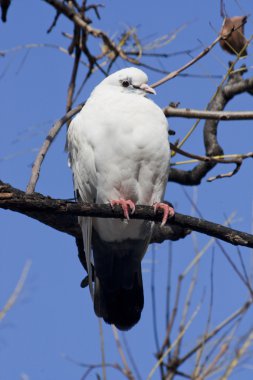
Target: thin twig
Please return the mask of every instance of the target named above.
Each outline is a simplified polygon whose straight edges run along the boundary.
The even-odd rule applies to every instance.
[[[85,9],[86,12],[90,10],[91,9],[93,9],[96,15],[99,20],[101,19],[98,9],[99,8],[103,8],[104,6],[104,4],[92,4],[88,6]]]
[[[152,262],[151,281],[151,294],[152,306],[153,326],[154,337],[156,346],[157,353],[159,350],[159,346],[160,348],[159,342],[157,326],[156,304],[155,285],[155,266],[156,248],[154,243],[152,246]]]
[[[130,369],[128,365],[126,357],[121,344],[118,333],[117,328],[113,325],[112,324],[112,329],[113,333],[117,348],[123,364],[125,374],[129,380],[134,380],[134,378]]]
[[[218,240],[217,243],[219,247],[220,247],[221,251],[233,269],[234,271],[246,287],[248,290],[252,298],[253,296],[253,291],[251,287],[250,283],[248,283],[247,278],[245,279],[243,275],[239,269],[237,267],[235,263],[234,263],[232,259],[223,246]]]
[[[155,263],[156,251],[156,247],[154,243],[152,246],[152,262],[151,281],[151,292],[152,312],[153,330],[156,349],[157,353],[159,353],[159,347],[160,347],[158,335],[156,307],[156,303],[155,284]],[[160,368],[161,378],[164,379],[163,363],[161,363]]]
[[[163,78],[159,80],[151,85],[154,89],[155,88],[174,78],[180,74],[180,73],[188,68],[194,64],[210,52],[210,51],[218,42],[222,40],[226,40],[236,29],[232,28],[230,32],[225,36],[220,35],[207,47],[199,54],[190,61],[184,65],[180,68],[172,72]],[[242,27],[240,26],[236,28]]]
[[[99,329],[100,341],[100,345],[102,361],[102,366],[103,380],[106,380],[106,376],[105,353],[104,339],[103,328],[103,323],[101,318],[99,318]]]
[[[201,376],[197,377],[196,380],[204,380],[209,376],[211,375],[215,368],[215,367],[220,360],[228,350],[228,344],[225,343],[221,345],[220,350],[216,356],[215,356],[213,360],[206,369]]]
[[[170,346],[170,336],[178,310],[178,306],[180,298],[182,281],[183,280],[182,275],[179,275],[178,278],[177,283],[176,294],[174,304],[171,315],[169,321],[167,325],[165,338],[163,343],[159,354],[158,357],[161,357],[165,349],[165,348]]]
[[[235,335],[238,330],[243,319],[244,314],[241,314],[235,322],[231,324],[231,326],[215,341],[213,346],[206,355],[206,356],[203,363],[201,367],[200,373],[204,372],[208,362],[211,357],[215,352],[217,350],[225,343],[229,349],[235,337]],[[204,344],[203,348],[207,348],[207,344]]]
[[[32,169],[32,173],[26,190],[27,194],[32,194],[35,190],[36,184],[39,178],[41,165],[50,146],[52,142],[57,135],[64,124],[72,117],[80,111],[84,104],[84,102],[76,107],[65,114],[62,118],[55,122],[53,126],[50,130],[34,162]]]
[[[173,162],[169,165],[174,166],[189,164],[196,163],[196,162],[201,161],[205,162],[205,161],[209,162],[213,159],[220,159],[224,160],[219,163],[223,163],[228,159],[232,161],[226,161],[225,163],[233,163],[237,163],[237,159],[240,163],[240,160],[243,160],[249,158],[253,158],[253,152],[248,152],[250,153],[242,154],[225,154],[217,156],[199,156],[199,159],[193,159]],[[192,155],[191,153],[187,152],[181,150],[181,151],[186,153],[188,156]],[[206,157],[208,157],[211,159],[206,160]]]
[[[233,176],[240,170],[242,164],[242,160],[241,162],[236,163],[236,165],[235,169],[229,172],[221,174],[215,175],[217,176],[209,177],[207,180],[207,182],[211,182],[218,179],[229,178]]]
[[[187,78],[192,78],[207,79],[214,78],[219,79],[223,76],[219,75],[215,76],[216,75],[208,75],[198,74],[182,73],[177,75],[180,77]],[[149,64],[143,62],[139,62],[138,65],[139,67],[143,67],[148,69],[151,71],[162,74],[168,74],[170,73],[168,70],[160,69]]]
[[[95,369],[102,368],[103,365],[101,363],[95,364],[90,364],[81,362],[74,359],[67,355],[63,355],[65,359],[83,368],[87,368],[86,372],[83,375],[81,379],[81,380],[85,380],[91,371]],[[114,369],[118,371],[123,375],[125,376],[125,374],[123,368],[117,363],[106,363],[104,364],[106,368],[110,368]]]
[[[81,54],[81,50],[79,46],[80,34],[80,32],[77,32],[76,36],[73,38],[77,38],[79,40],[76,42],[75,49],[75,57],[73,66],[71,76],[70,82],[68,88],[67,97],[66,108],[66,112],[70,111],[71,107],[72,109],[74,90],[75,92],[76,81],[80,60]]]
[[[205,372],[208,367],[212,364],[211,357],[214,356],[217,351],[219,352],[221,347],[224,343],[227,345],[227,352],[229,352],[229,349],[232,342],[232,338],[237,329],[237,328],[239,324],[238,320],[233,324],[232,324],[230,328],[222,334],[219,338],[209,342],[208,343],[203,345],[203,349],[202,347],[199,351],[202,357],[202,353],[203,353],[205,349],[206,351],[208,346],[211,346],[211,348],[206,356],[199,370],[198,375],[200,376]],[[218,368],[213,368],[213,372],[218,370],[216,369]],[[224,357],[225,355],[227,353],[224,353]]]
[[[7,50],[4,50],[0,52],[0,56],[4,56],[10,53],[14,53],[24,49],[29,49],[27,50],[34,49],[49,48],[58,50],[59,52],[63,53],[68,56],[74,59],[75,57],[75,55],[73,54],[69,54],[69,51],[65,48],[59,45],[46,43],[29,43],[31,44],[18,45]],[[81,60],[80,59],[80,63],[83,65],[87,67],[87,63]]]
[[[213,329],[207,336],[203,337],[199,343],[195,345],[192,349],[179,360],[178,365],[182,364],[186,361],[194,354],[206,343],[216,335],[226,326],[232,322],[234,320],[243,314],[248,310],[252,303],[252,299],[248,301],[241,307],[233,313],[222,322]]]
[[[170,311],[171,295],[171,289],[172,271],[172,243],[170,240],[168,243],[168,256],[167,273],[167,277],[166,296],[166,315],[165,319],[166,325],[167,326],[169,322]]]
[[[27,261],[22,271],[21,275],[15,288],[13,292],[7,301],[2,310],[0,310],[0,321],[2,321],[9,311],[13,306],[16,302],[23,288],[29,272],[31,265],[31,260]]]
[[[196,265],[202,256],[215,241],[215,239],[211,238],[208,242],[203,248],[204,249],[200,250],[194,258],[181,274],[178,276],[178,280],[176,292],[176,297],[171,319],[170,318],[170,323],[167,328],[166,334],[163,345],[161,351],[163,351],[168,344],[169,342],[169,338],[174,322],[178,308],[182,283],[183,280],[192,268],[197,266]],[[176,355],[173,359],[173,363],[176,363],[181,360]],[[185,326],[181,325],[181,329]],[[181,339],[179,339],[180,343]],[[174,372],[175,368],[173,368]]]
[[[180,322],[179,331],[180,333],[183,329],[185,325],[191,303],[192,296],[197,282],[197,279],[199,267],[198,268],[199,261],[197,261],[195,266],[193,274],[191,280],[190,285],[188,288],[187,293],[185,298],[181,321]],[[183,335],[182,337],[178,342],[177,346],[175,348],[174,356],[174,360],[176,360],[179,358],[181,346],[183,341]]]
[[[75,97],[73,99],[73,103],[77,100],[83,89],[88,80],[91,76],[93,72],[93,67],[90,67],[81,84],[79,87],[79,88],[76,92]]]
[[[61,14],[57,9],[56,14],[51,25],[48,29],[47,32],[48,34],[51,33],[51,32],[56,25],[59,18]]]
[[[200,305],[198,305],[194,312],[182,331],[179,334],[173,343],[167,348],[163,354],[159,359],[151,370],[147,378],[147,380],[149,380],[153,377],[154,373],[163,361],[165,357],[169,354],[176,345],[178,342],[186,332],[196,317],[200,309]]]
[[[228,254],[223,246],[219,240],[215,240],[216,243],[227,260],[232,267],[235,272],[247,288],[252,296],[253,292],[251,287],[249,283],[245,280],[243,276],[239,270],[234,263],[229,254]],[[202,214],[195,204],[194,206],[198,214],[201,218],[203,217]],[[183,189],[184,192],[187,197],[192,204],[192,201],[187,192]],[[228,219],[228,225],[230,225],[231,221],[232,220]]]
[[[190,285],[188,288],[187,294],[184,301],[184,305],[181,319],[179,329],[179,331],[181,331],[185,325],[188,314],[189,309],[191,302],[192,296],[197,282],[197,278],[199,270],[199,260],[195,262],[194,271],[191,280]],[[197,188],[194,188],[194,192],[192,198],[192,204],[191,215],[195,216],[195,210],[197,202]],[[182,338],[178,343],[174,351],[174,356],[173,360],[175,361],[179,358],[181,346],[182,346],[183,336]],[[194,237],[196,237],[195,233],[192,234],[193,243],[195,254],[196,257],[199,253],[196,238],[194,242]]]
[[[122,336],[122,337],[125,349],[129,358],[129,360],[136,375],[136,377],[138,380],[142,380],[142,378],[136,363],[129,346],[126,336],[126,335],[123,331]]]
[[[252,289],[250,279],[248,275],[248,274],[241,251],[239,247],[236,247],[236,251],[238,255],[239,259],[241,265],[245,280],[245,282],[247,282],[249,290],[250,289]],[[229,227],[232,227],[230,226],[232,225],[228,224]],[[250,292],[252,295],[252,290]]]
[[[214,259],[214,249],[212,249],[211,263],[210,276],[210,299],[209,303],[207,320],[206,325],[204,336],[206,336],[208,333],[210,327],[212,314],[213,308],[213,279]],[[200,368],[200,364],[201,360],[204,350],[205,346],[203,345],[199,351],[198,353],[197,360],[194,371],[193,375],[194,377],[198,375],[199,373],[203,368],[202,365]]]
[[[249,158],[253,158],[253,152],[251,152],[244,154],[223,155],[221,156],[202,156],[187,152],[178,147],[172,143],[170,143],[170,146],[172,150],[186,157],[198,160],[199,161],[206,162],[210,162],[226,164],[232,164],[241,165],[242,161],[243,160]]]
[[[107,47],[111,51],[117,54],[124,60],[133,64],[138,64],[138,61],[134,59],[129,57],[120,49],[115,45],[114,41],[111,40],[106,33],[101,30],[93,28],[88,22],[84,21],[78,13],[74,9],[69,7],[66,3],[63,3],[58,0],[43,0],[53,6],[56,10],[60,11],[63,15],[70,19],[75,25],[81,28],[84,32],[89,34],[96,38],[100,38]]]
[[[250,334],[248,334],[243,344],[236,352],[235,356],[227,368],[225,372],[220,378],[219,380],[227,380],[234,369],[237,366],[240,359],[245,353],[253,341],[253,331],[251,331]]]

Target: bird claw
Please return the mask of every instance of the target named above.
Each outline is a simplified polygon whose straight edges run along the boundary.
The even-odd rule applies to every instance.
[[[157,202],[153,204],[154,212],[156,213],[158,209],[162,209],[163,211],[163,218],[161,224],[162,228],[166,223],[168,218],[170,218],[174,216],[175,214],[174,208],[165,203]]]
[[[114,205],[120,205],[123,211],[124,215],[124,217],[128,220],[129,220],[129,216],[128,207],[130,208],[132,215],[135,211],[135,203],[130,200],[118,199],[120,200],[114,200],[110,201],[110,204],[113,209]]]

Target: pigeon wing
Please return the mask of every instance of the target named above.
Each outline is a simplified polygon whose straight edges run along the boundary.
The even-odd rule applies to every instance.
[[[75,196],[77,200],[90,203],[94,203],[96,199],[96,172],[94,154],[93,148],[89,142],[85,133],[85,129],[83,127],[85,124],[85,116],[80,112],[72,121],[68,129],[67,142],[67,146],[69,154],[69,165],[72,167]],[[82,232],[89,282],[89,287],[92,298],[93,298],[92,274],[92,267],[91,263],[92,255],[91,249],[92,231],[92,217],[78,217],[78,219]]]

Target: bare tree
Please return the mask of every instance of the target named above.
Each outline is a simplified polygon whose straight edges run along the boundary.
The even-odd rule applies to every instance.
[[[177,51],[172,54],[186,54],[188,61],[177,70],[169,72],[150,62],[149,57],[162,59],[165,67],[169,54],[162,49],[171,39],[169,34],[146,43],[141,40],[135,27],[127,27],[121,35],[112,38],[103,30],[93,27],[93,19],[101,17],[102,5],[79,1],[44,0],[47,6],[55,11],[55,16],[46,33],[51,33],[60,18],[68,19],[74,33],[63,33],[67,46],[61,47],[53,44],[49,46],[70,56],[73,60],[66,97],[66,109],[49,131],[34,162],[29,182],[25,192],[0,180],[0,208],[21,213],[57,230],[70,235],[76,239],[80,261],[86,271],[86,265],[80,229],[77,220],[77,215],[122,218],[122,210],[117,207],[113,210],[107,205],[81,204],[71,200],[55,199],[35,192],[43,161],[58,133],[85,104],[85,101],[77,106],[73,106],[82,90],[90,78],[99,72],[106,76],[113,70],[116,64],[137,66],[160,74],[161,78],[152,87],[165,86],[168,81],[180,76],[189,76],[187,69],[197,64],[204,56],[208,57],[216,45],[220,44],[221,48],[233,54],[233,60],[229,64],[215,92],[210,98],[205,110],[182,108],[175,102],[164,108],[164,114],[170,118],[188,118],[197,119],[193,126],[183,138],[171,144],[173,158],[169,180],[179,185],[199,186],[213,168],[217,167],[220,173],[207,178],[211,182],[225,177],[229,188],[229,178],[238,174],[246,159],[253,158],[253,152],[237,152],[226,155],[217,137],[221,119],[226,122],[246,120],[253,120],[253,111],[225,111],[225,107],[237,97],[243,94],[253,95],[253,77],[247,75],[249,69],[244,65],[240,65],[240,58],[245,57],[252,41],[253,36],[247,39],[244,33],[244,27],[247,20],[246,16],[228,18],[223,1],[221,1],[221,30],[210,44],[197,51],[193,49]],[[153,313],[153,327],[156,349],[156,362],[150,370],[147,379],[151,379],[156,372],[160,374],[161,379],[185,378],[199,380],[210,378],[227,379],[238,364],[250,354],[253,341],[253,330],[249,329],[248,333],[239,338],[238,331],[243,319],[252,307],[252,284],[240,250],[240,246],[253,248],[253,234],[231,228],[233,215],[225,218],[224,225],[205,220],[202,216],[194,199],[189,199],[198,216],[178,214],[163,227],[157,223],[152,238],[152,242],[161,243],[169,240],[167,283],[165,302],[166,326],[162,342],[159,341],[157,330],[157,311],[155,281],[155,249],[153,253],[151,294]],[[197,288],[199,272],[199,262],[209,247],[218,247],[228,261],[238,279],[246,289],[247,296],[242,302],[240,307],[214,326],[212,320],[214,309],[213,293],[214,249],[210,266],[210,290],[208,307],[204,307],[201,297],[192,312],[193,295]],[[98,378],[106,379],[106,367],[112,368],[127,379],[142,379],[128,343],[126,335],[119,336],[116,328],[112,328],[121,363],[108,363],[105,358],[106,348],[103,339],[103,328],[100,322],[100,328],[102,363],[79,363],[85,370],[83,380],[93,371],[99,372]],[[197,244],[193,244],[195,256],[186,268],[178,275],[175,292],[172,296],[172,242],[193,234],[193,243],[197,241],[195,231],[211,237],[207,244],[201,250]],[[204,328],[200,331],[198,340],[193,341],[190,347],[184,347],[185,336],[195,318],[200,313],[206,314]],[[188,151],[182,146],[190,139],[201,119],[205,120],[201,139],[203,154],[198,153],[201,149]],[[136,211],[132,218],[153,220],[157,222],[161,221],[161,213],[156,215],[151,207],[137,206]],[[220,241],[224,241],[236,247],[241,266],[237,265]],[[86,67],[86,76],[80,84],[76,77],[81,65]],[[6,22],[6,15],[10,2],[1,1],[3,15],[2,19]],[[38,48],[39,45],[16,46],[15,50]],[[233,169],[229,172],[224,169],[229,164],[234,164]],[[178,169],[182,165],[191,165],[189,170]],[[7,50],[0,53],[3,58],[11,52]],[[185,157],[184,161],[177,161],[178,154]],[[87,277],[82,282],[83,287],[87,286]],[[10,6],[15,13],[15,3]],[[174,37],[180,31],[175,30]]]

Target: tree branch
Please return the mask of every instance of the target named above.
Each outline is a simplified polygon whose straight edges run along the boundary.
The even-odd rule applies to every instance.
[[[68,234],[80,240],[82,237],[76,214],[62,214],[41,212],[40,210],[35,208],[34,210],[24,207],[18,207],[19,201],[23,202],[24,199],[32,204],[33,200],[39,204],[41,202],[45,204],[48,200],[53,200],[50,198],[38,193],[34,193],[30,195],[5,183],[0,180],[0,202],[9,199],[14,199],[16,204],[14,207],[6,208],[7,209],[21,213],[57,230]],[[158,224],[155,226],[151,240],[152,243],[161,243],[166,240],[171,240],[175,241],[179,239],[183,238],[191,232],[190,230],[176,225],[167,225],[162,227]],[[5,208],[1,204],[0,208]]]
[[[240,75],[236,80],[231,77],[227,85],[221,90],[217,94],[208,107],[210,110],[205,111],[182,109],[182,110],[171,107],[167,107],[163,110],[166,116],[198,117],[199,118],[212,119],[209,123],[207,121],[204,127],[206,138],[206,149],[209,145],[209,152],[206,152],[208,156],[222,155],[223,152],[221,147],[218,147],[216,137],[213,135],[214,131],[217,135],[217,120],[228,120],[243,119],[251,119],[253,116],[253,112],[225,112],[221,111],[229,100],[237,94],[247,91],[252,91],[253,87],[253,78],[243,80]],[[40,170],[43,161],[52,142],[64,124],[70,120],[70,118],[80,111],[84,103],[82,103],[70,111],[57,121],[55,123],[49,132],[37,156],[33,165],[32,172],[27,188],[27,193],[30,194],[34,192],[36,184],[39,178]],[[215,166],[215,162],[204,162],[206,163],[201,163],[191,170],[187,171],[171,168],[170,181],[186,185],[198,185],[206,174]],[[209,140],[212,140],[212,144],[207,145]]]
[[[53,6],[54,8],[72,21],[73,21],[75,25],[79,27],[85,32],[91,35],[96,38],[101,38],[103,42],[109,49],[111,51],[122,58],[122,59],[127,61],[133,64],[137,64],[138,66],[139,61],[135,59],[128,57],[122,50],[118,48],[115,44],[108,36],[108,35],[101,30],[93,28],[89,23],[83,20],[77,12],[72,8],[63,3],[58,0],[43,0],[47,3]]]
[[[213,42],[200,53],[195,57],[187,63],[180,68],[168,74],[168,75],[151,85],[154,89],[155,88],[164,83],[174,78],[179,75],[182,71],[184,71],[189,67],[190,67],[195,64],[195,63],[201,59],[210,52],[216,44],[222,40],[224,41],[228,39],[235,30],[239,29],[242,25],[243,24],[241,24],[236,27],[232,27],[230,31],[225,35],[220,34]]]
[[[193,119],[204,119],[224,121],[239,120],[253,120],[253,111],[218,111],[200,110],[185,108],[176,108],[169,106],[164,109],[164,113],[166,117],[179,117]],[[251,89],[253,86],[253,78],[250,79]]]
[[[53,126],[50,130],[36,158],[32,168],[32,173],[29,182],[27,186],[27,194],[30,194],[34,192],[36,184],[38,180],[40,172],[41,165],[52,142],[59,132],[62,126],[72,117],[80,111],[83,106],[84,102],[75,108],[66,113],[62,118],[55,122]]]
[[[232,98],[240,93],[247,92],[251,93],[253,86],[253,78],[247,79],[243,79],[239,71],[231,74],[226,85],[218,89],[216,94],[207,106],[207,112],[213,111],[221,113],[221,112]],[[169,180],[184,185],[199,185],[204,177],[217,163],[212,162],[201,162],[192,169],[187,171],[178,169],[171,168]],[[219,144],[217,139],[218,125],[220,119],[213,120],[211,117],[210,120],[206,120],[203,133],[205,150],[206,156],[218,156],[223,155],[223,149]]]
[[[52,215],[55,223],[58,215],[61,218],[66,215],[75,216],[86,216],[106,218],[123,218],[123,213],[121,208],[117,205],[113,210],[109,204],[102,205],[83,203],[77,203],[66,200],[54,199],[38,194],[27,195],[23,192],[15,189],[10,186],[0,182],[0,208],[15,211],[26,215],[43,222],[45,224],[52,226],[51,219]],[[239,245],[253,248],[253,235],[201,219],[177,213],[175,213],[175,217],[167,222],[167,226],[175,226],[196,231],[217,238],[234,245]],[[131,217],[132,219],[147,220],[158,222],[162,221],[163,211],[158,211],[155,215],[153,207],[138,205],[134,213]],[[59,229],[61,228],[53,227]]]

